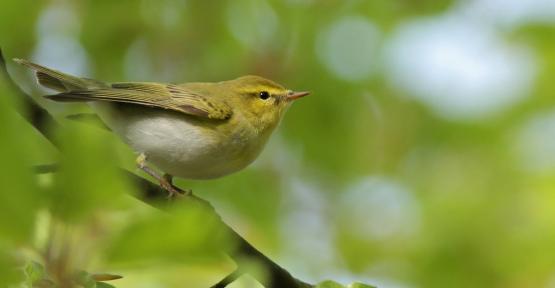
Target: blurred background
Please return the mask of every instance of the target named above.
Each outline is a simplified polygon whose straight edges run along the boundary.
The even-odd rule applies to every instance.
[[[555,0],[364,1],[267,0],[202,1],[184,0],[134,1],[4,0],[0,5],[0,44],[7,58],[26,58],[62,71],[107,81],[157,81],[166,82],[221,81],[247,74],[262,75],[295,90],[310,90],[314,94],[294,104],[260,158],[246,170],[214,181],[178,181],[178,186],[193,188],[196,195],[210,200],[228,224],[295,276],[314,283],[330,278],[343,283],[359,281],[388,288],[474,287],[555,287]],[[112,284],[118,287],[173,287],[187,279],[189,287],[207,287],[234,268],[228,259],[204,261],[191,256],[184,262],[165,259],[180,253],[202,255],[207,245],[202,236],[209,228],[200,212],[184,211],[182,221],[165,222],[158,212],[126,195],[134,189],[115,175],[116,164],[134,170],[134,155],[119,139],[95,127],[67,121],[57,134],[69,152],[63,157],[13,111],[18,97],[0,97],[2,165],[0,207],[0,268],[27,261],[45,262],[44,250],[53,255],[73,246],[72,264],[80,270],[113,272],[125,276]],[[9,68],[19,84],[62,121],[66,115],[90,110],[84,105],[53,104],[38,98],[46,93],[32,81],[31,73],[9,61]],[[28,170],[28,166],[62,161],[62,173],[35,176]],[[250,279],[242,279],[231,287],[260,287]],[[173,237],[176,233],[193,239],[187,245]],[[18,279],[6,269],[4,279]],[[158,244],[168,249],[157,251]]]

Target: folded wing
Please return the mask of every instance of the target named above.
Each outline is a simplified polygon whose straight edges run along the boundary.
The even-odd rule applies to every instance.
[[[77,77],[62,73],[25,60],[17,59],[16,62],[35,70],[39,83],[44,86],[62,92],[57,94],[44,96],[55,101],[73,102],[104,101],[133,104],[165,109],[171,110],[191,115],[212,119],[226,119],[232,116],[232,110],[222,99],[209,98],[185,87],[172,84],[141,82],[135,82],[106,84],[95,80]]]

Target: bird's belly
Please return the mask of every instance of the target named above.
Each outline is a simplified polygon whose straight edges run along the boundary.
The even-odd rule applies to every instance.
[[[177,113],[147,108],[139,112],[135,111],[119,111],[107,119],[108,125],[128,143],[136,152],[145,154],[148,162],[153,164],[166,173],[179,177],[189,179],[207,179],[220,177],[237,171],[245,167],[253,161],[262,149],[263,143],[255,143],[241,131],[230,131],[222,129],[223,123],[202,121],[198,119]]]

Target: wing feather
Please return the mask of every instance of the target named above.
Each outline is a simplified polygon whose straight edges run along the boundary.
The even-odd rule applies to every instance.
[[[48,96],[47,98],[57,101],[106,101],[128,103],[161,108],[201,117],[213,119],[226,119],[230,117],[232,113],[231,109],[222,99],[210,99],[205,96],[190,90],[185,87],[171,84],[166,84],[142,82],[131,82],[127,83],[113,83],[110,88],[95,89],[76,91],[71,91]]]

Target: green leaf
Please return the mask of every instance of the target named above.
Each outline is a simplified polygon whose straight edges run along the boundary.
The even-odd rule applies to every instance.
[[[95,288],[96,286],[96,282],[92,277],[92,275],[85,271],[78,271],[74,276],[74,281],[85,288]]]
[[[59,172],[54,175],[55,183],[49,194],[51,206],[54,214],[67,221],[74,222],[84,219],[93,212],[102,209],[112,208],[115,204],[120,203],[121,197],[129,188],[123,176],[118,171],[113,139],[101,131],[88,126],[74,123],[67,123],[63,130],[59,131],[59,138],[64,152],[60,161],[61,167]]]
[[[328,280],[323,282],[322,282],[317,285],[316,287],[319,288],[344,288],[346,287],[334,281]]]
[[[36,262],[32,261],[25,266],[24,271],[26,278],[26,282],[29,287],[33,287],[34,284],[46,278],[46,273],[44,267],[40,264]]]
[[[107,253],[110,260],[117,262],[130,262],[156,260],[162,260],[195,261],[219,258],[221,253],[231,248],[233,244],[226,231],[221,224],[220,220],[214,216],[213,212],[196,204],[188,203],[181,203],[184,205],[177,205],[174,210],[167,214],[158,211],[154,211],[145,218],[137,219],[120,233],[118,237],[109,243],[111,245]]]
[[[97,282],[96,284],[96,288],[116,288],[116,287],[110,284],[103,282]]]
[[[378,288],[375,286],[369,285],[361,283],[353,283],[347,286],[349,288]]]
[[[27,142],[31,142],[28,131],[31,130],[16,113],[15,103],[12,99],[10,91],[0,77],[0,121],[1,125],[0,132],[0,182],[2,186],[0,193],[0,239],[8,240],[16,243],[29,242],[33,227],[36,212],[40,205],[40,201],[43,193],[37,188],[35,177],[32,173]]]

